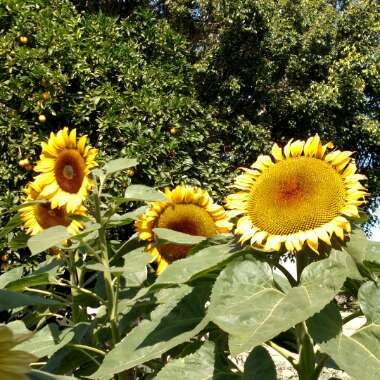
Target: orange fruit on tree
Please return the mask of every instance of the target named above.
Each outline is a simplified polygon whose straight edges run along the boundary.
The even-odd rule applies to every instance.
[[[28,37],[24,36],[20,36],[19,40],[21,44],[25,44],[24,45],[28,43]]]

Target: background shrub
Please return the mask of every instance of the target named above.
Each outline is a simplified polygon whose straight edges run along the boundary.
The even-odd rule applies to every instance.
[[[380,24],[377,2],[367,0],[338,2],[314,0],[281,3],[261,0],[217,1],[154,1],[128,2],[116,1],[88,2],[61,0],[3,0],[0,6],[0,208],[19,202],[20,190],[33,175],[18,166],[19,159],[28,158],[33,161],[38,158],[40,142],[63,126],[76,127],[79,134],[88,134],[93,145],[99,148],[102,159],[123,156],[135,157],[140,161],[133,181],[161,187],[186,182],[206,187],[221,200],[237,166],[251,164],[259,153],[267,152],[272,140],[285,141],[292,137],[306,137],[317,132],[325,139],[333,139],[338,146],[358,151],[358,164],[370,178],[370,188],[374,201],[379,191],[380,134],[379,117],[379,93],[380,83],[378,47]],[[128,179],[124,173],[114,184],[115,191],[120,192]],[[19,39],[27,36],[27,44]]]

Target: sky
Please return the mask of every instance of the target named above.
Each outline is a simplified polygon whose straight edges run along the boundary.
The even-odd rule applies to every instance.
[[[380,226],[378,226],[374,228],[373,227],[372,234],[371,240],[378,241],[380,242]]]

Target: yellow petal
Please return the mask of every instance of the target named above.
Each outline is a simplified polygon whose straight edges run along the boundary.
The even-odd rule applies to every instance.
[[[156,275],[159,275],[167,268],[168,264],[168,262],[164,259],[161,257],[156,273],[158,274]]]
[[[266,168],[274,164],[270,156],[266,155],[259,155],[255,163],[251,165],[251,168],[261,170],[261,171]]]
[[[69,137],[69,146],[72,148],[76,148],[76,130],[75,128],[71,130]]]
[[[309,231],[305,231],[306,237],[306,242],[309,247],[315,252],[318,254],[318,238],[315,232],[310,230]]]
[[[291,156],[293,157],[297,157],[301,155],[304,147],[304,141],[298,140],[297,140],[291,144],[290,148]]]
[[[279,251],[281,248],[282,243],[284,239],[281,237],[276,235],[272,235],[268,237],[264,247],[265,250],[271,251],[271,250],[275,251]]]
[[[257,244],[261,245],[262,243],[268,235],[269,234],[265,231],[258,231],[253,235],[251,239],[251,243],[252,245]]]
[[[324,242],[329,245],[331,245],[331,242],[330,237],[326,230],[323,228],[317,228],[315,231],[318,238]]]
[[[289,158],[291,153],[291,146],[293,139],[292,139],[285,145],[284,150],[284,154],[286,158]]]
[[[283,159],[283,153],[281,148],[275,143],[272,148],[271,153],[271,155],[276,159],[274,160],[279,161]]]
[[[306,142],[304,148],[304,152],[305,156],[312,157],[316,156],[317,152],[318,152],[318,148],[320,144],[320,139],[318,134],[317,134],[314,136],[309,138]]]

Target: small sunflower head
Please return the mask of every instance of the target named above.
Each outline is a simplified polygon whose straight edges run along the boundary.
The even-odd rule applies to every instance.
[[[27,233],[31,235],[35,235],[43,231],[48,228],[58,225],[62,225],[66,227],[69,233],[74,235],[79,233],[84,224],[71,218],[75,215],[85,215],[86,211],[85,207],[81,205],[72,213],[68,213],[65,208],[61,207],[52,208],[49,201],[38,203],[29,205],[24,207],[19,210],[20,215]],[[38,200],[44,201],[44,199],[41,195],[41,188],[34,182],[28,184],[24,191],[26,195],[25,202],[26,203]]]
[[[235,233],[240,236],[240,243],[250,241],[251,245],[270,250],[280,251],[285,247],[289,251],[300,251],[306,245],[318,254],[320,240],[330,246],[333,234],[341,240],[351,231],[349,217],[358,217],[358,207],[364,203],[368,191],[359,181],[367,179],[364,175],[358,174],[355,162],[352,157],[353,152],[348,151],[332,150],[333,143],[321,144],[318,134],[305,141],[289,141],[283,149],[274,143],[270,156],[262,155],[248,168],[241,168],[245,172],[236,178],[234,185],[240,192],[229,195],[226,200],[231,216],[241,215]]]
[[[152,261],[157,261],[158,265],[157,274],[159,274],[173,261],[186,257],[192,246],[187,246],[169,243],[162,244],[157,248],[154,244],[154,228],[166,228],[192,235],[209,237],[219,233],[225,233],[230,231],[232,226],[224,208],[214,203],[206,191],[199,188],[187,186],[177,186],[174,190],[166,189],[165,194],[168,200],[163,202],[151,202],[148,210],[138,218],[135,224],[138,235],[141,240],[148,241],[147,249],[152,256]]]
[[[20,336],[15,336],[10,328],[5,325],[0,325],[0,379],[8,379],[27,380],[30,378],[26,375],[31,369],[30,364],[38,359],[35,356],[26,352],[18,350],[14,350],[15,346],[28,338],[28,335]]]
[[[63,207],[70,213],[74,212],[82,203],[87,196],[93,185],[93,181],[90,177],[90,170],[96,166],[95,157],[97,154],[97,150],[86,145],[87,136],[83,136],[77,141],[75,128],[70,133],[66,126],[56,134],[51,133],[48,143],[42,143],[42,153],[38,162],[35,168],[36,172],[41,173],[35,178],[35,182],[41,189],[41,196],[49,200],[52,208]]]

